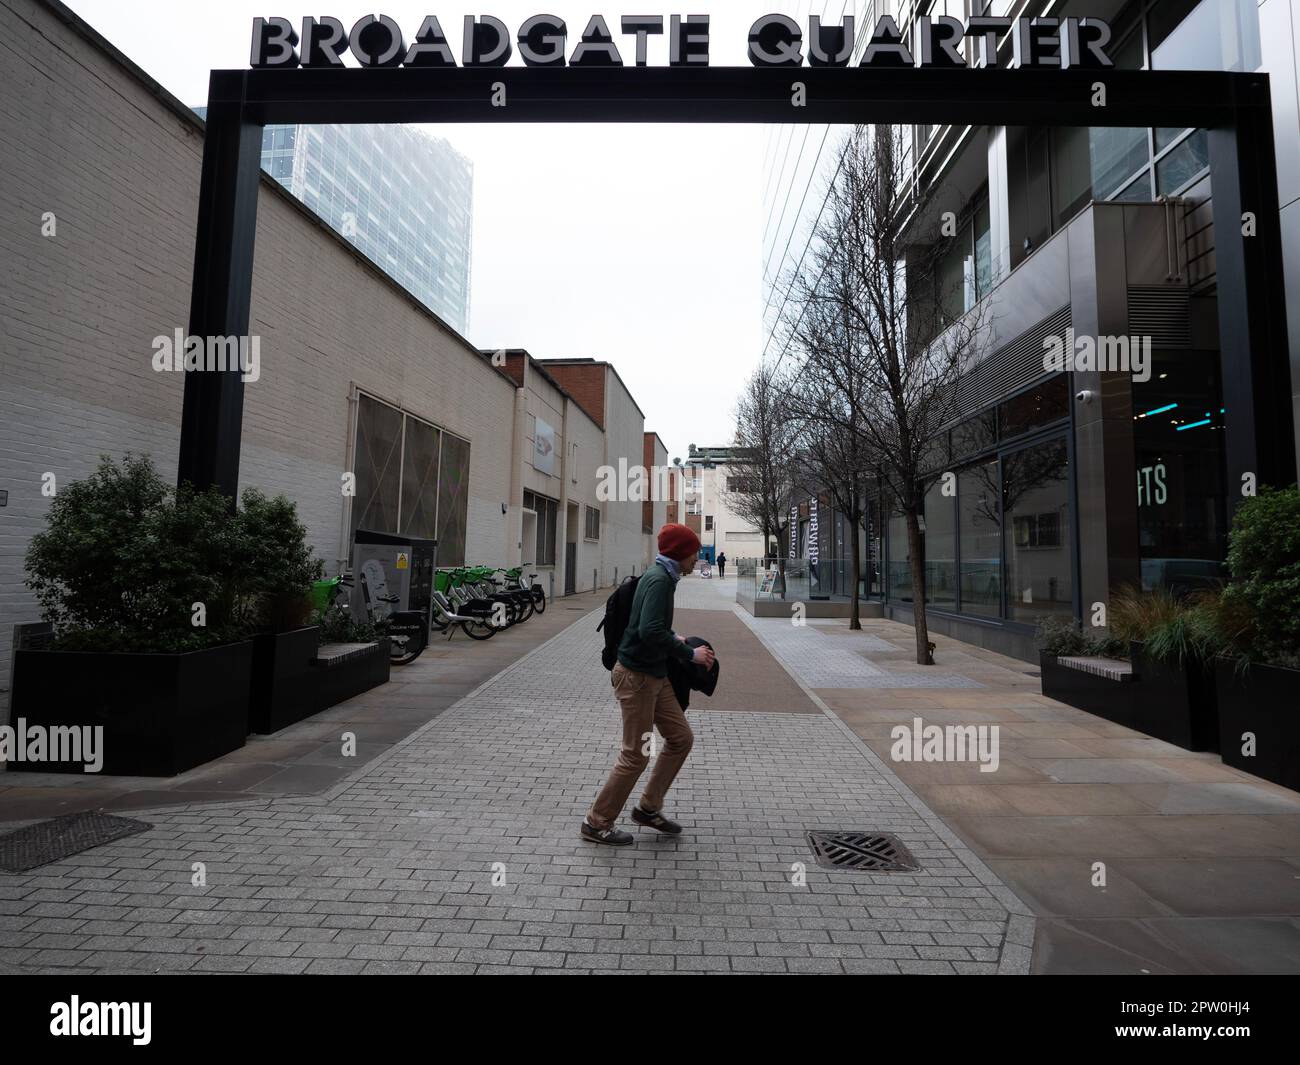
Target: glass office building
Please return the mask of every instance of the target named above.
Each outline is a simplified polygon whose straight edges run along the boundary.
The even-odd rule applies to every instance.
[[[413,127],[350,125],[282,125],[263,128],[262,168],[461,335],[468,332],[470,299],[473,166],[444,140]]]
[[[924,566],[928,612],[933,630],[1032,660],[1034,624],[1045,615],[1083,616],[1121,586],[1193,591],[1223,577],[1230,503],[1224,456],[1225,428],[1233,419],[1222,398],[1222,383],[1238,353],[1220,352],[1211,177],[1205,129],[912,126],[904,131],[914,198],[903,231],[921,249],[941,211],[955,214],[959,234],[943,261],[940,288],[953,319],[981,304],[990,323],[990,342],[958,385],[958,415],[944,433],[931,474],[955,473],[955,492],[937,479],[925,497],[923,561],[911,558],[904,519],[878,491],[867,512],[859,593],[880,600],[886,615],[909,621],[918,563]],[[891,13],[905,29],[920,15],[1093,15],[1112,26],[1111,54],[1119,68],[1268,71],[1272,83],[1281,219],[1288,276],[1300,276],[1300,136],[1296,53],[1300,20],[1289,0],[1092,0],[1066,4],[907,0],[863,5],[873,17]],[[1146,345],[1150,373],[1045,370],[1044,341],[1076,334]],[[770,157],[771,245],[796,260],[803,246],[798,225],[777,222],[800,201],[799,140],[783,155],[779,138]],[[803,537],[815,506],[822,559],[844,557],[845,521],[813,489],[795,498]],[[1300,378],[1300,285],[1288,284],[1292,385]],[[829,592],[848,594],[851,573],[827,573]],[[781,269],[770,263],[770,303],[779,304]]]

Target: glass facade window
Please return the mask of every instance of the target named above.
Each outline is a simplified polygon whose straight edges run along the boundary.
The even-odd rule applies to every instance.
[[[1034,387],[1004,402],[997,407],[1000,436],[1004,440],[1068,417],[1069,409],[1069,387],[1067,375],[1057,374],[1044,380]]]
[[[908,543],[906,517],[901,514],[892,514],[888,523],[888,595],[892,601],[911,602],[913,597],[911,571],[910,554]]]
[[[1157,194],[1172,195],[1194,180],[1209,167],[1207,134],[1199,128],[1156,163],[1156,182]]]
[[[930,487],[925,496],[925,519],[924,546],[927,602],[939,609],[955,610],[957,606],[956,519],[954,494],[944,495],[945,482],[942,478]]]
[[[1199,69],[1233,71],[1255,71],[1262,63],[1256,0],[1161,0],[1148,7],[1148,30],[1151,67],[1155,69]]]
[[[1006,454],[1003,459],[1002,500],[1007,616],[1011,620],[1029,623],[1046,614],[1070,614],[1073,610],[1072,548],[1071,544],[1068,457],[1065,440],[1058,439]]]
[[[959,459],[970,457],[990,448],[997,442],[997,409],[989,409],[967,419],[954,428],[952,432],[952,443],[953,455]]]
[[[997,618],[1001,612],[1001,532],[998,491],[998,462],[994,460],[960,471],[958,475],[959,536],[961,560],[961,608],[964,613]]]

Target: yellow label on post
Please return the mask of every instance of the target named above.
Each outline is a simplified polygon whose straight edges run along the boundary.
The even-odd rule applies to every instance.
[[[407,553],[398,553],[396,567],[399,570],[409,569],[409,562]]]

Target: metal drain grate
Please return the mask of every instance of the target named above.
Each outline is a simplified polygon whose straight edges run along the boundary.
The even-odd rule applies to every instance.
[[[116,840],[146,831],[154,826],[141,821],[93,812],[80,812],[33,824],[0,837],[0,869],[12,873],[22,873]]]
[[[850,831],[808,831],[807,839],[819,865],[833,869],[872,871],[914,871],[920,868],[918,863],[899,838],[889,833]]]

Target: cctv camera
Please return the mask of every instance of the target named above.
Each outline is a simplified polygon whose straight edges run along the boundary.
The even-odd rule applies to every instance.
[[[1085,389],[1076,393],[1076,400],[1081,404],[1085,405],[1090,404],[1094,397],[1094,391]]]

